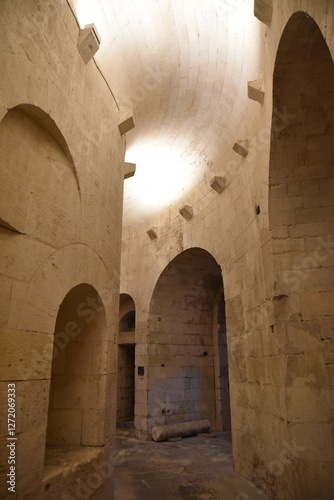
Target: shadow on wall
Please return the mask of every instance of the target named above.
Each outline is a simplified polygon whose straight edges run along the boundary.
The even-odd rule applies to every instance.
[[[121,427],[125,425],[128,426],[130,422],[132,423],[134,418],[135,398],[135,341],[136,319],[135,303],[130,295],[126,294],[120,294],[120,310],[119,315],[120,319],[119,323],[118,356],[117,385],[117,426]]]

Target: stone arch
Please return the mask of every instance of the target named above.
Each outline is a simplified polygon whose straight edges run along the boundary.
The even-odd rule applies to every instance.
[[[218,262],[222,269],[224,274],[229,270],[229,266],[224,257],[224,252],[227,246],[224,238],[216,229],[209,227],[202,227],[198,225],[191,229],[191,234],[187,235],[187,244],[175,246],[171,244],[168,248],[163,247],[161,251],[158,255],[154,254],[155,261],[155,265],[145,271],[145,280],[142,279],[143,297],[149,297],[149,301],[151,300],[155,286],[161,274],[173,259],[177,257],[180,253],[189,249],[198,247],[209,253]],[[130,295],[135,291],[131,285],[130,279],[127,290]],[[140,304],[142,296],[138,295],[135,299],[137,304]],[[142,306],[146,312],[146,301]],[[139,275],[135,275],[137,279],[141,279]],[[138,308],[138,314],[143,314]],[[203,244],[205,241],[205,247]]]
[[[331,416],[333,412],[332,385],[331,375],[333,366],[327,355],[333,348],[334,313],[333,307],[334,289],[334,179],[333,175],[334,153],[334,66],[330,51],[317,23],[304,12],[298,11],[292,15],[285,27],[278,48],[273,79],[273,106],[269,182],[269,220],[271,236],[271,257],[274,275],[274,294],[273,301],[276,324],[271,327],[274,333],[282,332],[285,337],[286,361],[285,388],[287,407],[287,428],[290,441],[296,440],[303,451],[295,462],[290,466],[294,480],[291,496],[307,498],[329,498],[333,485],[331,472],[334,459]],[[278,115],[286,117],[285,123],[276,119]],[[284,481],[283,476],[278,482]]]
[[[92,414],[100,408],[104,408],[106,396],[106,366],[101,360],[102,350],[107,337],[107,330],[105,310],[102,300],[95,288],[86,283],[81,283],[70,290],[66,295],[60,305],[56,320],[52,359],[48,421],[46,439],[47,446],[100,446],[104,444],[103,439],[104,418],[100,419],[92,425],[91,418]]]
[[[53,236],[64,238],[71,225],[68,213],[79,213],[80,203],[80,189],[78,176],[71,154],[64,137],[55,122],[48,114],[38,107],[30,104],[20,104],[8,110],[0,123],[0,141],[2,153],[0,167],[2,178],[0,196],[0,216],[2,225],[17,232],[47,240],[53,240]],[[64,224],[56,223],[55,213]],[[15,147],[19,141],[20,148]]]
[[[130,332],[135,331],[136,311],[136,307],[135,303],[133,299],[129,294],[121,293],[120,296],[120,300],[119,323],[119,333],[126,332]]]
[[[119,304],[119,325],[118,348],[118,362],[117,385],[117,427],[128,427],[133,425],[135,406],[135,366],[136,362],[135,358],[136,344],[136,306],[132,297],[126,293],[121,293]]]
[[[148,322],[148,431],[154,426],[208,418],[214,430],[219,426],[216,420],[216,407],[217,403],[216,396],[218,343],[213,332],[213,322],[217,324],[217,317],[213,320],[213,315],[217,315],[217,310],[214,306],[217,293],[222,291],[222,279],[221,268],[209,252],[197,246],[183,251],[172,260],[162,272],[156,283],[150,302]]]

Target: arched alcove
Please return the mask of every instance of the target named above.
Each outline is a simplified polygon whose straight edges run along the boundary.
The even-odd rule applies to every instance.
[[[17,106],[9,110],[0,123],[0,147],[1,151],[0,166],[1,179],[0,188],[0,224],[19,233],[27,234],[45,241],[59,242],[59,238],[68,240],[68,233],[74,233],[75,214],[79,214],[80,200],[80,194],[78,178],[70,152],[63,136],[55,123],[47,113],[35,106],[26,104]]]
[[[300,448],[297,459],[289,466],[289,476],[276,477],[277,483],[286,482],[288,477],[292,477],[290,497],[299,498],[330,498],[333,486],[332,478],[333,462],[333,432],[332,419],[334,408],[332,393],[333,388],[331,352],[333,351],[334,307],[334,177],[334,65],[328,46],[319,28],[313,19],[303,12],[297,12],[290,19],[285,28],[278,48],[273,81],[273,111],[271,145],[269,191],[269,217],[272,240],[272,257],[276,295],[274,303],[277,324],[272,326],[273,334],[285,336],[286,358],[285,391],[287,432],[291,443],[297,443]]]
[[[131,310],[124,314],[120,320],[119,325],[119,333],[134,332],[135,332],[135,328],[136,316],[135,310]]]
[[[101,360],[101,356],[104,351],[106,339],[106,325],[105,310],[101,299],[96,290],[90,284],[80,284],[72,289],[66,296],[60,306],[56,321],[55,330],[51,376],[46,446],[57,446],[64,447],[85,445],[90,446],[102,446],[104,420],[102,416],[98,421],[93,417],[99,409],[104,407],[106,397],[105,388],[105,368]]]
[[[148,332],[149,337],[148,354],[148,429],[154,426],[208,418],[213,430],[221,426],[221,418],[216,419],[216,410],[221,411],[222,398],[218,388],[220,381],[220,370],[218,332],[219,328],[218,308],[215,299],[219,290],[221,296],[222,284],[221,269],[217,262],[207,251],[200,248],[191,248],[181,253],[170,262],[159,277],[150,302]]]
[[[135,353],[136,343],[135,339],[136,321],[136,309],[134,301],[130,295],[126,294],[120,294],[119,315],[118,362],[117,383],[117,427],[128,427],[133,425],[134,416],[135,394]]]

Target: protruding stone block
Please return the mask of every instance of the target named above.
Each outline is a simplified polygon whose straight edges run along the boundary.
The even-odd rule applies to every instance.
[[[124,179],[126,179],[134,176],[136,171],[136,164],[131,163],[127,163],[125,162],[123,167]]]
[[[245,158],[248,154],[248,141],[237,141],[233,146],[233,150],[240,155]]]
[[[121,134],[122,135],[124,135],[135,127],[134,120],[133,116],[131,111],[126,110],[121,113],[118,127]]]
[[[184,219],[188,220],[192,219],[193,215],[193,210],[191,206],[187,205],[184,205],[179,211],[179,212],[182,216]]]
[[[225,189],[227,184],[226,179],[227,178],[223,177],[216,176],[212,178],[210,182],[210,187],[215,190],[218,194],[221,194]]]
[[[264,100],[265,94],[263,90],[263,81],[261,80],[256,80],[254,81],[249,81],[248,84],[248,95],[249,99],[256,101],[262,104],[263,104]]]
[[[80,30],[78,40],[78,50],[86,65],[89,62],[98,50],[100,45],[101,40],[97,31],[95,25],[91,24],[86,26]]]
[[[153,228],[152,228],[148,230],[147,233],[149,237],[152,241],[157,239],[158,237],[156,230]]]
[[[271,24],[273,7],[272,6],[272,0],[254,0],[254,14],[260,21],[269,26]]]

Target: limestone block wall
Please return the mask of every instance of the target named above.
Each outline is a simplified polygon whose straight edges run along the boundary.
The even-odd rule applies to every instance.
[[[54,344],[53,348],[47,432],[46,443],[51,446],[95,446],[104,444],[106,419],[98,416],[104,408],[106,392],[111,390],[107,375],[107,368],[108,344],[105,337],[106,327],[104,306],[101,299],[90,285],[83,284],[72,289],[61,304],[56,323]],[[77,313],[76,322],[73,321],[73,311]],[[92,307],[88,308],[87,297]]]
[[[332,344],[331,333],[332,300],[331,257],[332,213],[329,198],[333,199],[331,185],[333,156],[329,136],[332,132],[331,114],[332,92],[330,63],[327,56],[311,60],[318,35],[307,30],[305,38],[298,39],[306,25],[290,25],[291,39],[281,54],[289,59],[283,73],[277,73],[284,86],[275,88],[275,66],[284,29],[293,14],[301,10],[313,19],[322,35],[322,40],[333,58],[333,12],[326,2],[273,2],[271,19],[259,24],[253,43],[240,48],[243,59],[234,107],[222,140],[217,132],[215,147],[218,151],[214,165],[215,174],[226,178],[226,189],[219,194],[210,187],[212,171],[186,196],[164,211],[123,229],[122,278],[121,290],[133,297],[137,306],[136,365],[146,368],[143,376],[136,376],[135,421],[138,437],[149,438],[153,413],[159,408],[159,391],[170,376],[178,376],[179,366],[171,366],[166,376],[163,365],[170,343],[170,335],[184,333],[184,309],[176,307],[179,298],[171,286],[169,302],[157,301],[158,311],[151,309],[160,280],[175,258],[190,249],[200,248],[210,253],[221,268],[225,299],[233,454],[236,471],[253,480],[273,498],[330,498],[334,483],[329,471],[333,466],[332,390],[330,381]],[[262,104],[247,98],[247,81],[262,79],[265,96]],[[321,258],[326,254],[315,244],[319,236],[325,239],[324,247],[329,253],[326,263],[315,262],[314,250]],[[303,74],[306,59],[318,76],[306,83]],[[183,205],[191,206],[193,215],[186,220],[178,213]],[[183,342],[183,354],[193,366],[192,354]],[[293,291],[299,279],[299,270],[308,278]],[[153,227],[158,237],[151,241],[146,232]],[[257,62],[248,55],[257,43]],[[205,332],[197,310],[194,322]],[[235,148],[241,155],[231,149],[242,138],[243,149]],[[172,323],[167,319],[172,309],[175,315]],[[184,273],[182,268],[179,273],[181,282]]]
[[[116,400],[116,369],[120,254],[124,145],[118,129],[118,110],[110,90],[92,60],[86,66],[77,50],[79,27],[66,1],[57,2],[29,0],[25,2],[2,2],[0,20],[0,157],[1,181],[0,202],[1,304],[0,308],[1,362],[1,416],[5,415],[8,383],[14,383],[16,391],[16,494],[8,491],[6,483],[1,481],[0,498],[31,499],[78,497],[85,490],[85,498],[111,498],[113,440],[115,432]],[[7,452],[7,425],[2,418],[0,448],[2,478],[8,473]],[[59,456],[49,455],[49,444],[59,445]],[[68,455],[67,445],[76,445],[79,449],[75,455]],[[67,466],[55,467],[59,460]]]
[[[323,498],[330,495],[332,471],[334,457],[333,442],[333,392],[332,383],[333,361],[333,329],[334,299],[333,248],[334,222],[333,199],[333,163],[334,159],[333,134],[334,104],[333,100],[334,78],[334,66],[331,54],[320,30],[314,20],[299,12],[292,16],[284,30],[278,50],[274,75],[274,106],[281,111],[284,107],[291,117],[284,134],[273,129],[272,136],[270,167],[270,226],[272,234],[272,255],[274,271],[275,309],[277,324],[272,328],[285,339],[286,361],[285,384],[288,433],[304,445],[302,459],[292,465],[292,474],[314,478],[321,472],[323,476]],[[311,486],[300,484],[300,496],[309,495]],[[313,486],[313,495],[318,496],[319,486]]]
[[[168,265],[160,277],[155,287],[151,301],[148,325],[149,344],[148,349],[148,403],[149,427],[194,420],[208,419],[213,429],[217,429],[215,410],[215,383],[213,333],[213,303],[217,290],[221,284],[221,274],[219,266],[209,254],[200,249],[193,249],[182,253]]]
[[[121,426],[124,422],[133,420],[134,416],[135,379],[135,350],[136,306],[131,296],[121,293],[119,303],[119,321],[118,344],[117,388],[117,424]]]
[[[228,370],[235,469],[261,486],[273,498],[329,499],[333,492],[332,279],[333,194],[332,173],[334,20],[331,1],[253,1],[259,19],[252,18],[253,2],[243,2],[229,29],[228,43],[221,42],[224,66],[210,65],[210,73],[203,73],[212,55],[205,45],[196,54],[198,34],[193,31],[185,42],[193,59],[192,67],[187,57],[162,73],[151,104],[143,98],[133,100],[144,131],[161,103],[157,128],[169,118],[165,95],[171,95],[172,106],[180,111],[169,124],[172,139],[165,150],[182,151],[182,162],[199,174],[188,195],[178,186],[179,201],[145,218],[134,204],[128,212],[123,233],[122,292],[132,295],[136,305],[136,335],[135,425],[138,437],[149,438],[153,423],[207,414],[218,428],[224,424],[223,390]],[[0,31],[0,149],[1,155],[0,220],[1,286],[0,323],[3,352],[1,367],[1,406],[6,399],[9,381],[15,383],[17,396],[17,491],[11,498],[58,498],[63,495],[109,498],[116,406],[116,368],[118,319],[124,143],[118,131],[118,109],[108,86],[92,60],[85,65],[77,49],[79,27],[66,1],[1,2]],[[216,316],[223,285],[229,363],[224,364]],[[108,82],[114,82],[123,103],[129,104],[131,80],[124,85],[112,64],[108,68]],[[205,251],[217,265],[217,274],[197,255],[193,262],[178,260],[185,252]],[[6,475],[8,428],[1,422],[1,474]],[[188,116],[188,109],[200,93],[204,75],[212,82],[194,115]],[[135,71],[134,89],[148,90],[143,70]],[[66,456],[71,464],[55,474],[54,461]],[[164,43],[151,61],[166,66]],[[212,189],[213,176],[224,178],[224,191]],[[195,131],[184,152],[180,135],[189,131]],[[55,457],[47,445],[56,438],[61,451]],[[80,445],[73,456],[66,454],[66,443]],[[121,69],[127,52],[125,43],[121,57],[115,58]],[[147,231],[155,227],[157,238],[149,239]],[[261,82],[253,86],[250,100],[248,81]],[[179,263],[174,279],[169,267]],[[171,401],[175,414],[167,413]],[[136,51],[130,58],[136,67]],[[0,493],[4,499],[8,492],[5,487]],[[214,106],[216,114],[205,112]]]
[[[134,413],[134,386],[135,364],[135,345],[118,345],[118,368],[117,375],[118,379],[117,386],[117,421],[120,425],[124,421],[133,419]]]

